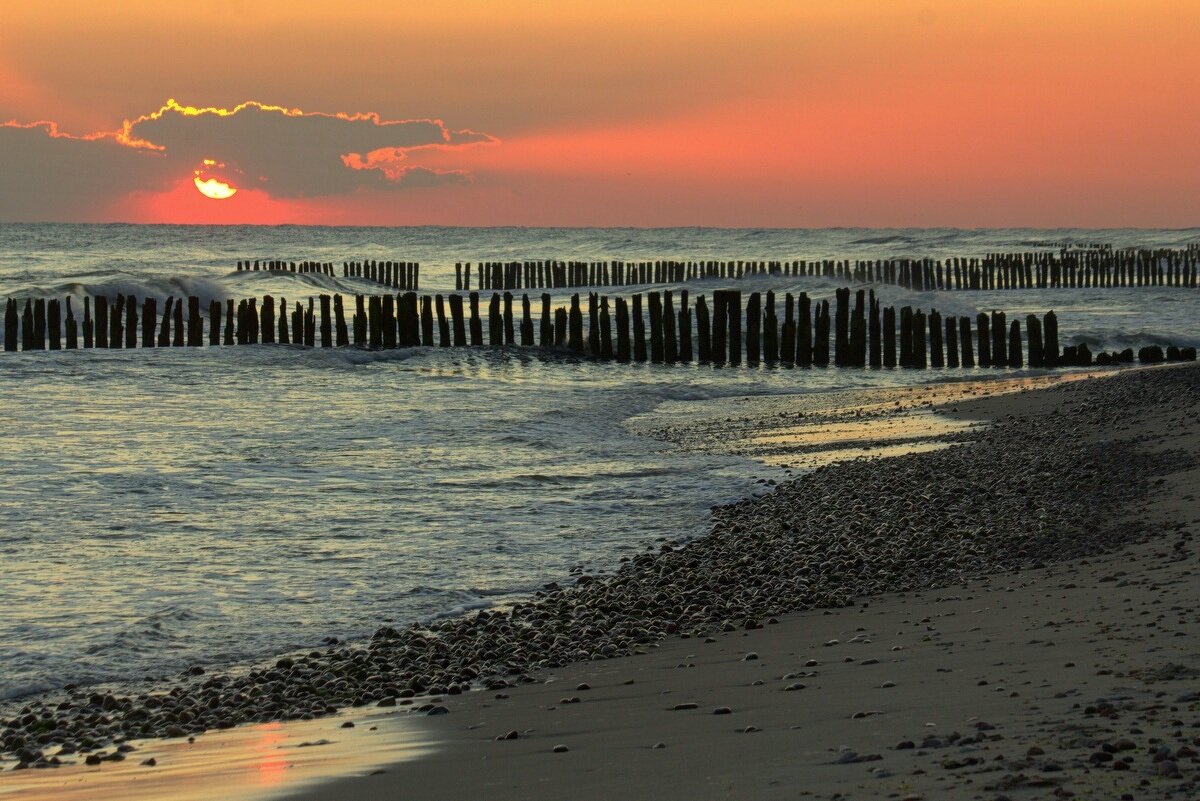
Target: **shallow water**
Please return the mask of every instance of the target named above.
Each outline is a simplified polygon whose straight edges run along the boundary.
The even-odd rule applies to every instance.
[[[219,666],[368,633],[385,622],[406,623],[500,602],[585,565],[600,571],[661,538],[701,534],[709,507],[751,492],[758,478],[782,478],[782,470],[743,456],[688,450],[634,433],[625,422],[634,416],[686,417],[691,403],[740,395],[887,387],[994,374],[983,370],[920,372],[605,365],[528,351],[412,349],[380,353],[264,348],[0,354],[0,564],[0,699],[63,684],[169,674],[194,664]],[[316,291],[370,289],[351,280],[231,272],[237,258],[323,259],[384,258],[422,261],[422,289],[452,289],[454,261],[487,258],[785,258],[974,255],[1046,239],[1174,246],[1200,238],[1200,232],[974,232],[625,230],[196,228],[117,226],[0,226],[0,296],[91,292],[221,297],[272,292],[296,300]],[[1070,290],[975,293],[915,293],[884,286],[882,299],[957,314],[996,307],[1012,314],[1056,309],[1064,343],[1084,338],[1096,349],[1151,343],[1200,344],[1194,322],[1200,293],[1178,289]],[[756,278],[737,286],[833,296],[828,280]],[[691,285],[694,293],[723,285],[708,280]]]

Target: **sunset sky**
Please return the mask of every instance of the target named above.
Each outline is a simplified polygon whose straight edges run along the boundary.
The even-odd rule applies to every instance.
[[[439,3],[283,0],[132,1],[126,0],[5,2],[0,42],[0,221],[240,222],[386,225],[1039,226],[1200,226],[1200,2],[1155,0],[794,0],[790,2],[608,2],[481,0]]]

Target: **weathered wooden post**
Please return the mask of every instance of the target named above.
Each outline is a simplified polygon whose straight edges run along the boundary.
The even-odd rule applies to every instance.
[[[624,298],[618,297],[615,301],[615,312],[617,331],[617,342],[616,359],[622,363],[629,363],[631,359],[631,348],[628,303]]]
[[[334,313],[335,317],[336,343],[338,347],[348,346],[350,343],[348,331],[346,322],[343,298],[339,293],[333,296]]]
[[[554,331],[551,302],[551,295],[548,293],[541,293],[541,307],[539,331],[539,346],[545,348],[552,347],[554,343]]]
[[[331,308],[331,299],[330,295],[322,293],[319,297],[321,318],[320,327],[320,342],[322,348],[328,348],[333,346],[333,330]],[[268,298],[264,298],[264,312]],[[264,318],[264,335],[267,330]]]
[[[713,303],[711,349],[710,351],[711,361],[718,366],[723,365],[727,362],[727,346],[729,326],[728,318],[729,310],[729,303],[728,290],[716,290],[712,293]]]
[[[822,301],[820,305],[819,320],[816,330],[816,336],[814,344],[814,352],[813,363],[818,366],[827,367],[830,362],[830,349],[829,345],[830,335],[830,318],[828,301]]]
[[[672,292],[664,289],[663,296],[662,318],[664,341],[664,362],[669,363],[674,363],[679,359],[675,312],[673,305]]]
[[[991,341],[989,319],[986,313],[980,312],[977,316],[977,334],[978,356],[978,364],[981,368],[991,367]]]
[[[256,298],[251,298],[248,300],[247,315],[247,319],[249,339],[249,344],[257,344],[259,341],[259,317]],[[189,319],[189,329],[188,334],[190,338],[190,316]],[[189,310],[191,305],[189,298]]]
[[[687,290],[680,290],[680,309],[678,314],[679,347],[677,356],[679,361],[688,362],[693,361],[693,348],[691,324],[691,312],[689,306],[689,294]]]
[[[438,327],[439,343],[440,347],[450,347],[452,343],[449,318],[446,317],[445,301],[442,294],[435,295],[435,309]],[[528,313],[528,300],[525,300],[526,316]]]
[[[260,325],[261,339],[264,344],[274,344],[276,340],[276,310],[274,297],[270,295],[264,295],[260,315]]]
[[[477,290],[469,294],[469,309],[471,316],[469,323],[471,345],[475,347],[481,347],[483,343],[482,330],[482,321],[480,316],[479,303],[479,294]]]
[[[219,300],[211,299],[209,306],[209,347],[216,347],[220,345],[222,304]],[[153,321],[153,298],[146,298],[144,303],[143,326],[143,347],[154,347],[153,332],[154,327]],[[151,324],[147,326],[146,308],[150,309],[150,316]],[[151,332],[150,337],[146,336],[147,329]]]
[[[304,341],[306,347],[315,347],[316,341],[316,329],[314,307],[314,300],[309,296],[306,308],[303,315]]]
[[[568,313],[566,309],[559,307],[554,310],[554,344],[556,348],[561,348],[565,347],[567,343],[569,326],[568,321]]]
[[[48,301],[46,305],[46,325],[48,350],[61,350],[61,324],[59,300],[56,298]]]
[[[942,337],[942,322],[941,315],[935,310],[931,310],[928,316],[930,355],[930,366],[934,368],[941,368],[945,366]]]
[[[109,325],[108,300],[106,296],[100,295],[95,297],[95,347],[100,348],[109,348]],[[30,320],[30,340],[29,349],[34,346],[32,323],[32,314]]]
[[[883,365],[888,368],[895,368],[897,364],[897,353],[895,308],[890,306],[883,309],[883,315],[882,319],[884,346],[883,355]]]
[[[610,313],[607,296],[602,296],[600,300],[599,322],[600,352],[600,358],[610,360],[614,357],[612,343]]]
[[[188,297],[188,314],[187,345],[191,347],[198,347],[203,346],[203,319],[200,312],[199,298],[193,295]],[[257,324],[253,328],[257,330]]]
[[[126,307],[125,342],[125,348],[137,348],[138,309],[137,300],[132,296],[127,298]],[[57,336],[57,331],[55,331],[53,336]]]
[[[729,331],[728,343],[729,347],[729,362],[733,365],[740,365],[742,361],[742,313],[741,290],[730,290],[727,295]]]
[[[710,317],[709,310],[704,295],[699,295],[696,304],[697,336],[697,355],[700,363],[709,363],[712,359],[712,347]]]
[[[1010,327],[1008,345],[1008,365],[1012,368],[1022,368],[1022,356],[1020,326],[1018,320],[1013,320]]]
[[[584,349],[584,342],[582,320],[582,315],[580,305],[580,297],[578,293],[572,294],[569,316],[569,328],[568,347],[573,351],[577,353],[582,353]]]
[[[865,294],[864,290],[857,290],[855,297],[855,304],[851,312],[850,321],[849,341],[847,353],[847,360],[849,364],[858,367],[865,367],[867,356],[867,338],[865,308],[864,304]]]
[[[761,309],[760,293],[754,292],[748,296],[746,308],[746,357],[748,365],[757,366],[761,359],[760,333]]]
[[[108,347],[112,349],[118,349],[122,348],[123,332],[123,319],[125,300],[123,294],[118,293],[114,306],[110,311],[109,318],[109,338]],[[35,301],[35,345],[39,350],[44,348],[45,325],[44,300],[38,297]]]
[[[765,296],[765,303],[763,313],[763,358],[767,365],[771,366],[776,364],[779,359],[778,324],[775,305],[775,293],[769,289]]]
[[[870,292],[869,305],[869,363],[872,368],[878,368],[882,366],[882,333],[879,302],[873,290]]]
[[[951,368],[955,368],[959,367],[958,343],[958,328],[957,319],[953,316],[948,316],[945,320],[945,342],[947,354],[947,366]]]
[[[903,368],[909,368],[913,366],[914,359],[913,354],[913,316],[911,307],[905,306],[900,309],[900,344],[899,365]]]
[[[926,333],[927,319],[925,313],[918,308],[912,314],[912,332],[913,336],[912,353],[912,366],[924,370],[927,366],[927,352]]]
[[[795,301],[792,293],[785,293],[785,312],[780,350],[780,358],[782,363],[786,365],[794,365],[796,361],[796,333],[795,310]]]
[[[802,292],[798,299],[796,324],[797,336],[795,351],[795,363],[799,366],[806,367],[812,365],[814,358],[813,335],[813,323],[811,309],[811,301],[807,294]]]
[[[648,293],[650,325],[650,346],[651,362],[656,363],[662,363],[664,359],[664,351],[661,296],[656,290],[655,292]]]
[[[598,294],[589,292],[588,311],[589,323],[587,334],[588,349],[592,358],[599,358],[600,352],[599,307]]]
[[[372,294],[368,299],[368,312],[369,346],[372,350],[382,349],[383,345],[384,328],[383,323],[383,312],[382,297]]]
[[[1008,366],[1009,361],[1007,352],[1006,341],[1007,333],[1006,316],[1004,312],[993,312],[990,320],[992,336],[992,361],[994,367],[1001,368]]]
[[[452,323],[453,337],[453,342],[456,347],[462,347],[466,345],[466,325],[464,317],[464,308],[462,295],[457,294],[451,294],[448,299]],[[467,274],[469,277],[469,268]]]
[[[836,308],[835,313],[835,327],[836,333],[835,337],[834,360],[836,366],[846,366],[849,362],[847,355],[849,343],[849,302],[850,290],[846,288],[840,288],[835,291]]]
[[[173,331],[172,346],[177,347],[184,347],[186,341],[184,316],[183,311],[184,306],[182,297],[174,303],[173,318]]]
[[[645,323],[642,308],[642,294],[633,294],[633,324],[634,344],[633,348],[634,360],[638,362],[645,362],[647,358],[647,351],[645,331]]]
[[[1052,368],[1058,366],[1060,353],[1058,337],[1057,320],[1055,313],[1051,310],[1046,313],[1043,324],[1043,363],[1045,367]]]
[[[84,296],[84,321],[83,325],[84,343],[84,348],[90,348],[94,347],[94,329],[95,325],[91,315],[90,297]]]
[[[959,318],[960,344],[960,349],[962,366],[967,368],[974,367],[974,348],[972,343],[972,339],[969,315],[964,315]]]
[[[503,345],[503,324],[500,311],[500,296],[498,292],[493,292],[489,304],[488,318],[489,332],[489,346],[494,347],[498,347]]]
[[[428,347],[434,346],[433,335],[434,325],[431,296],[425,295],[421,297],[421,345]],[[510,329],[509,335],[506,339],[507,344],[511,344],[511,293],[506,293],[505,299],[506,303],[506,319]]]
[[[66,316],[65,323],[66,349],[77,349],[78,345],[78,335],[77,322],[74,316],[72,305],[72,298],[69,296],[65,298],[65,306]],[[13,306],[13,318],[15,322],[16,305],[14,301]],[[14,350],[15,348],[15,332],[14,330],[13,340]]]

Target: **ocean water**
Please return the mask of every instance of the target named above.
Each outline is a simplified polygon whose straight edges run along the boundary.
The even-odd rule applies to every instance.
[[[508,349],[311,350],[276,347],[0,354],[0,700],[63,685],[166,675],[197,664],[218,668],[318,645],[323,637],[360,638],[386,622],[404,624],[495,604],[569,575],[573,567],[611,571],[619,558],[667,539],[703,534],[709,507],[761,489],[757,478],[782,478],[781,470],[726,455],[688,453],[632,433],[624,423],[635,415],[680,415],[681,406],[730,395],[825,392],[991,375],[992,371],[874,371],[595,364],[565,355]],[[203,299],[270,293],[296,300],[321,291],[371,291],[353,279],[234,272],[237,258],[340,261],[367,258],[421,261],[423,292],[452,290],[454,262],[497,259],[814,258],[979,255],[1050,240],[1175,247],[1200,240],[1200,231],[550,229],[349,228],[0,225],[0,297],[73,294],[198,295]],[[1085,340],[1095,349],[1164,343],[1199,345],[1200,291],[1168,288],[928,293],[881,287],[881,299],[959,314],[996,308],[1014,314],[1056,310],[1064,343]],[[693,281],[694,294],[727,285],[831,297],[836,284],[823,279],[757,277],[743,282]]]

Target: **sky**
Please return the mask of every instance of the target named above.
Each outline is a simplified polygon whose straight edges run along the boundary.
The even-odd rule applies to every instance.
[[[1200,4],[1194,0],[815,0],[724,2],[469,0],[459,2],[350,0],[54,0],[5,0],[0,36],[0,221],[88,221],[366,225],[682,226],[777,227],[877,226],[1188,227],[1200,224]]]

